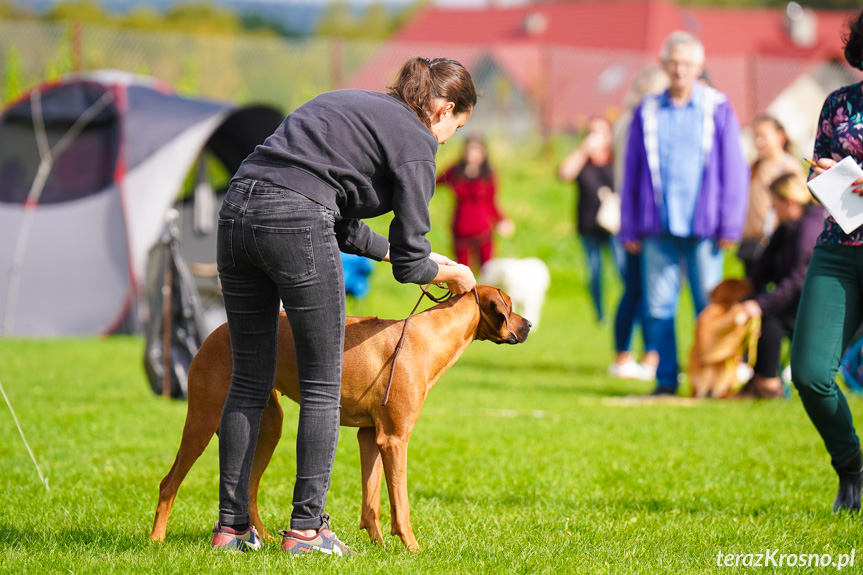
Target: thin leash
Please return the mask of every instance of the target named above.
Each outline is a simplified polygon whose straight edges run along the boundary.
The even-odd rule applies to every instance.
[[[29,445],[25,437],[21,426],[13,408],[6,394],[1,381],[0,383],[0,390],[12,415],[14,421],[24,444],[35,466],[40,479],[47,491],[49,491],[48,480],[43,475],[32,450]]]
[[[410,319],[414,314],[422,301],[423,297],[427,297],[432,301],[439,304],[449,300],[454,295],[451,291],[444,296],[437,298],[427,291],[427,287],[432,284],[428,284],[425,286],[420,285],[421,293],[419,299],[405,320],[401,334],[395,350],[387,383],[381,405],[385,406],[388,400],[393,379],[396,363],[404,342],[407,327]],[[472,290],[476,298],[477,304],[479,307],[479,300],[478,293],[475,287]]]

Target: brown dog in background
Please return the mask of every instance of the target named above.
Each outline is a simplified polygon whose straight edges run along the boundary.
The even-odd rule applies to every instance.
[[[513,344],[525,342],[531,323],[513,312],[511,299],[498,288],[477,285],[476,291],[456,296],[411,318],[396,365],[387,405],[381,405],[396,348],[405,320],[385,320],[374,317],[346,317],[340,418],[342,426],[357,427],[362,474],[362,506],[360,527],[366,530],[373,541],[384,544],[380,521],[381,474],[385,475],[391,507],[391,534],[399,536],[407,549],[420,551],[411,527],[407,487],[407,451],[409,439],[424,402],[434,384],[455,362],[474,339]],[[188,382],[188,410],[180,446],[172,468],[160,484],[159,499],[151,539],[161,541],[165,539],[167,522],[174,499],[185,476],[218,430],[222,410],[231,383],[232,357],[227,324],[223,324],[206,339],[190,366]],[[261,477],[281,436],[283,414],[278,393],[299,402],[296,358],[291,328],[283,312],[280,317],[277,372],[275,385],[262,417],[249,488],[249,511],[252,523],[263,537],[269,537],[258,512],[257,495]]]
[[[759,328],[756,322],[750,320],[740,302],[755,291],[750,280],[727,279],[721,282],[710,294],[711,301],[697,317],[694,342],[690,355],[688,373],[693,396],[701,398],[705,397],[722,398],[740,386],[737,369],[741,363],[745,351],[750,350],[750,361],[754,361],[755,345],[749,345],[757,342]]]

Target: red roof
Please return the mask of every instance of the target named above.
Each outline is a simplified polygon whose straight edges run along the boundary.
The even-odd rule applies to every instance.
[[[729,96],[743,124],[762,111],[799,75],[826,60],[843,59],[843,30],[851,12],[815,11],[816,32],[814,45],[804,49],[792,43],[784,10],[776,8],[729,8],[683,7],[666,0],[589,0],[577,2],[547,3],[505,8],[461,9],[430,7],[418,13],[349,80],[348,86],[376,90],[383,88],[407,56],[446,56],[460,61],[474,74],[479,64],[490,59],[538,106],[546,126],[558,128],[575,125],[580,117],[604,113],[620,105],[624,94],[640,70],[656,61],[663,40],[674,30],[688,30],[703,41],[707,55],[707,73],[712,83]]]
[[[683,7],[666,0],[607,0],[599,2],[542,3],[508,8],[460,9],[431,7],[420,12],[395,35],[394,41],[472,44],[485,44],[523,42],[657,53],[665,37],[674,30],[688,30],[700,38],[705,45],[708,55],[741,55],[764,54],[823,59],[842,56],[841,31],[851,12],[815,11],[817,26],[817,40],[814,47],[805,49],[795,46],[786,30],[786,17],[783,8],[743,8]]]
[[[395,36],[395,41],[418,41],[484,44],[506,42],[526,42],[627,50],[643,50],[651,41],[650,28],[663,24],[674,17],[669,13],[677,8],[667,2],[629,1],[613,1],[600,3],[588,2],[547,3],[507,8],[503,7],[464,10],[431,7],[420,13]],[[526,29],[532,24],[535,28],[533,34]],[[442,22],[446,25],[431,25]]]

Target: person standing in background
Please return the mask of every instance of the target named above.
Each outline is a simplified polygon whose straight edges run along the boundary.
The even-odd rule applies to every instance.
[[[587,257],[589,272],[589,289],[597,320],[601,323],[604,319],[602,296],[602,248],[606,245],[611,245],[615,263],[618,268],[622,255],[616,246],[611,232],[600,225],[597,218],[603,195],[613,193],[614,187],[613,157],[611,143],[611,126],[607,118],[595,117],[589,120],[586,133],[579,146],[564,159],[557,174],[562,181],[576,181],[578,191],[576,206],[576,229],[582,241]]]
[[[696,315],[707,305],[709,292],[721,281],[725,249],[730,247],[741,237],[747,204],[749,169],[741,149],[739,124],[730,102],[724,94],[697,81],[704,69],[704,47],[694,36],[685,32],[674,32],[665,40],[660,54],[663,67],[670,78],[670,89],[659,95],[646,97],[634,112],[628,141],[624,183],[621,200],[621,239],[630,253],[643,253],[648,326],[659,353],[656,395],[674,395],[678,386],[678,365],[675,326],[683,269],[687,269]]]
[[[784,174],[792,174],[804,178],[802,165],[791,153],[791,143],[782,124],[774,116],[762,115],[755,118],[753,125],[754,142],[758,157],[752,166],[749,200],[746,220],[744,225],[743,238],[738,250],[738,257],[744,265],[746,276],[750,275],[752,265],[756,262],[768,244],[771,237],[778,224],[777,218],[772,206],[770,187],[771,183]]]
[[[464,153],[461,159],[437,178],[437,184],[446,184],[450,186],[455,196],[455,205],[452,223],[453,244],[457,262],[470,266],[474,261],[473,269],[478,269],[494,256],[493,244],[495,231],[508,238],[514,231],[514,225],[504,214],[496,203],[496,184],[495,175],[490,165],[486,148],[482,138],[477,135],[469,135],[466,140]]]
[[[620,265],[624,291],[617,307],[614,326],[614,340],[615,358],[609,369],[609,374],[626,379],[651,380],[655,378],[659,358],[655,344],[651,339],[646,326],[646,309],[643,286],[643,266],[641,254],[624,251],[624,256]],[[626,154],[626,148],[633,111],[643,98],[649,94],[657,94],[663,92],[668,86],[668,77],[659,66],[650,66],[641,71],[624,98],[624,112],[613,125],[612,133],[615,192],[620,195],[626,175],[624,169]],[[644,352],[640,363],[636,361],[631,350],[632,337],[636,324],[640,325]]]
[[[816,244],[802,290],[791,351],[791,365],[793,381],[808,415],[823,440],[839,479],[839,489],[833,504],[834,512],[845,510],[860,511],[863,482],[863,455],[846,398],[835,382],[841,356],[863,320],[863,227],[846,234],[832,217],[828,217]],[[811,176],[821,174],[848,155],[863,167],[863,82],[837,89],[827,97],[821,111],[815,143],[813,158],[819,166],[811,170]],[[847,64],[858,70],[863,70],[863,10],[850,23],[844,51]],[[855,183],[858,194],[863,181],[861,177]]]

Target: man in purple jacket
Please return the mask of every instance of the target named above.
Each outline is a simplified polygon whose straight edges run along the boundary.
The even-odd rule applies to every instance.
[[[704,47],[694,36],[685,32],[674,32],[665,40],[661,53],[662,64],[670,79],[670,87],[665,93],[646,97],[634,111],[627,148],[622,195],[622,212],[620,238],[629,252],[643,254],[645,291],[647,304],[647,326],[657,345],[660,357],[655,394],[675,394],[678,382],[678,368],[674,321],[680,293],[682,269],[687,271],[696,314],[707,305],[709,292],[721,280],[725,249],[741,237],[747,206],[749,170],[741,149],[739,124],[730,102],[724,94],[697,81],[704,67]]]

